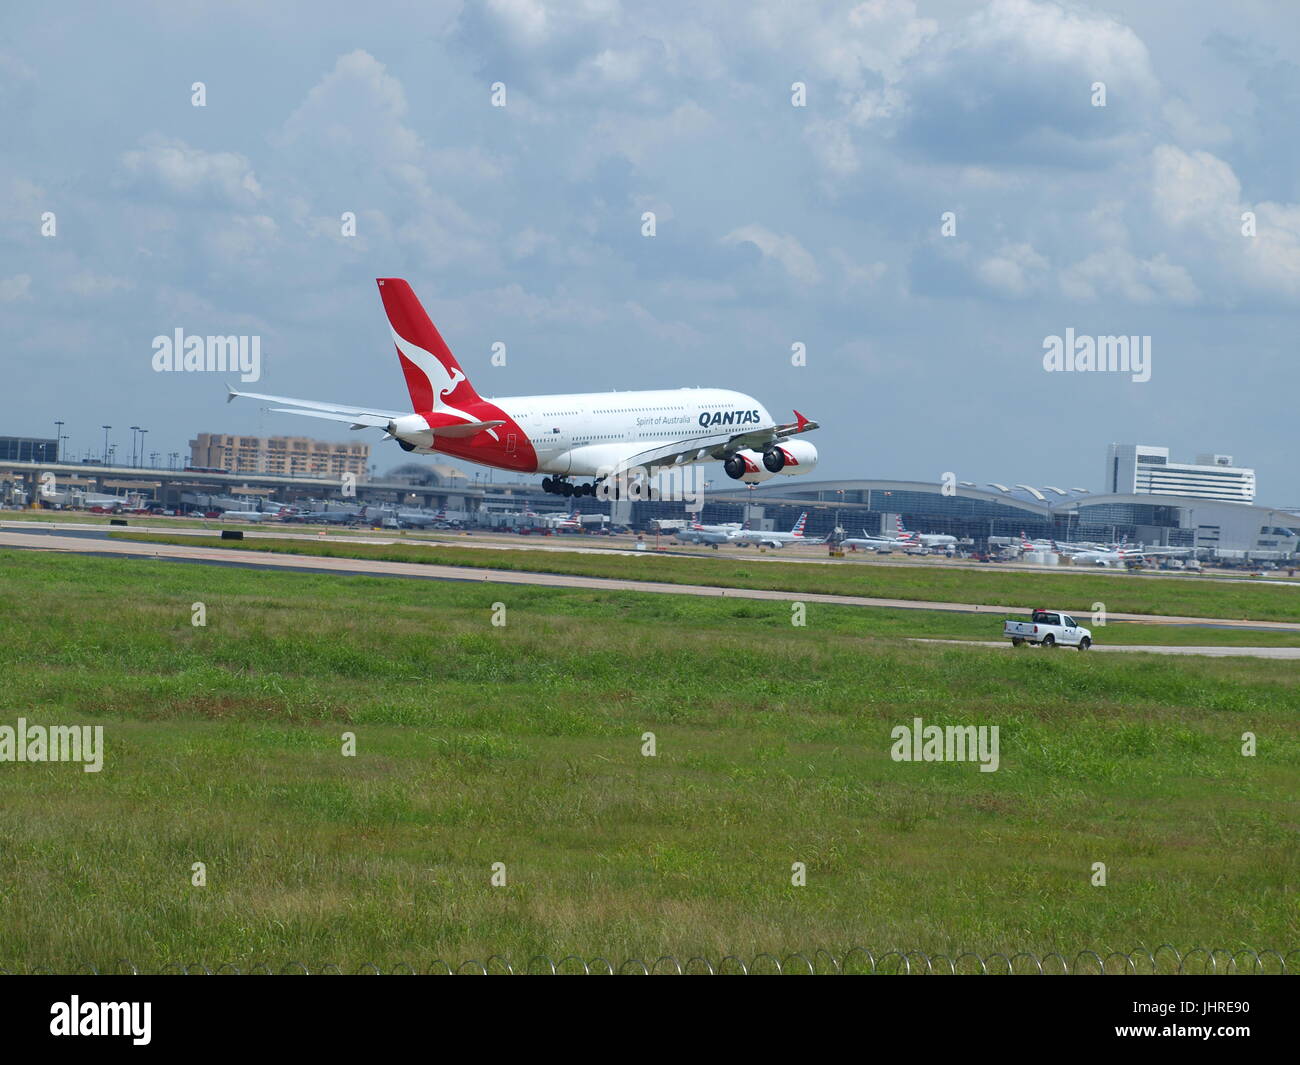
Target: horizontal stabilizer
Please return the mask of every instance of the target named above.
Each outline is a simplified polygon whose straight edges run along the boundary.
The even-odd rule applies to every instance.
[[[505,420],[486,420],[488,421],[450,423],[443,425],[435,425],[431,428],[435,436],[450,438],[466,438],[487,430],[496,428],[505,424]]]

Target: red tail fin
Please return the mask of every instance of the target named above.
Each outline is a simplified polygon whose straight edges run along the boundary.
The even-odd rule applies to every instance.
[[[407,282],[399,278],[379,278],[377,282],[414,411],[423,412],[449,406],[455,407],[478,401],[479,397]]]

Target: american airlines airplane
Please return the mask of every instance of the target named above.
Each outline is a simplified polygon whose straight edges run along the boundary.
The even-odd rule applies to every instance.
[[[1164,556],[1177,557],[1192,553],[1192,548],[1128,546],[1126,537],[1121,540],[1119,545],[1112,549],[1090,550],[1068,550],[1064,548],[1057,549],[1062,553],[1070,555],[1072,562],[1105,567],[1123,567],[1141,562],[1148,558]]]
[[[954,546],[957,542],[957,537],[947,534],[934,534],[920,533],[905,530],[901,515],[897,519],[898,541],[904,545],[909,544],[927,547],[944,546]]]
[[[674,535],[679,542],[713,544],[725,543],[730,542],[731,535],[744,527],[748,528],[748,522],[740,523],[702,524],[696,520],[691,522],[689,526],[675,530]]]
[[[896,515],[897,537],[871,536],[864,529],[862,538],[846,538],[840,541],[841,547],[900,550],[927,548],[938,546],[952,546],[956,544],[956,537],[946,534],[928,534],[912,532],[905,529],[901,515]]]
[[[819,458],[814,444],[794,438],[819,427],[795,410],[795,422],[778,425],[761,403],[745,394],[730,390],[705,388],[534,396],[487,399],[480,397],[404,279],[376,279],[413,408],[408,412],[334,404],[229,390],[228,400],[240,397],[284,404],[273,411],[348,423],[353,429],[380,428],[407,452],[446,454],[469,462],[524,474],[544,473],[543,490],[567,496],[593,495],[606,478],[637,478],[700,462],[721,461],[728,477],[749,484],[812,471]],[[570,477],[593,477],[587,484],[571,484]]]
[[[806,538],[804,533],[807,517],[807,511],[801,513],[791,531],[772,531],[764,532],[747,529],[736,530],[727,535],[729,542],[743,545],[747,544],[775,548],[780,548],[788,544],[811,543],[821,543],[822,541]]]

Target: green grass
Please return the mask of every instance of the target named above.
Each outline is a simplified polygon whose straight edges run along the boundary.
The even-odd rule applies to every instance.
[[[274,572],[0,551],[0,662],[5,680],[1,722],[103,723],[107,750],[104,772],[87,775],[74,766],[0,763],[0,966],[140,964],[375,963],[571,953],[614,958],[866,947],[978,953],[1180,946],[1293,948],[1299,941],[1295,787],[1300,756],[1300,670],[1291,662],[1006,652],[907,643],[898,634],[938,634],[985,618],[811,605],[806,628],[793,627],[784,603]],[[889,759],[890,729],[920,715],[928,723],[999,725],[1002,769],[986,775],[969,764],[906,764]],[[1108,863],[1109,887],[1088,885],[1092,862]],[[808,887],[790,886],[791,862],[807,862]],[[357,734],[358,757],[339,756],[342,732]],[[194,861],[207,863],[208,887],[189,886]],[[1241,757],[1241,733],[1258,734],[1258,756]],[[509,885],[490,887],[490,866],[504,861]],[[658,757],[640,755],[643,732],[657,734]],[[190,625],[193,602],[207,604],[207,627]],[[506,627],[491,626],[492,603],[506,603]]]
[[[1278,621],[1300,624],[1300,588],[1193,580],[1136,578],[1126,574],[1060,574],[863,564],[817,565],[670,556],[612,555],[518,549],[493,551],[422,544],[378,545],[305,540],[251,539],[224,542],[210,537],[121,532],[111,534],[114,539],[295,554],[576,575],[727,587],[1023,607],[1042,605],[1089,614],[1093,603],[1103,602],[1107,612]]]

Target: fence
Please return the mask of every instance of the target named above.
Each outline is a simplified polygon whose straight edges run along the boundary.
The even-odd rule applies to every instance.
[[[882,975],[1136,975],[1159,974],[1212,975],[1293,975],[1300,964],[1300,948],[1288,952],[1194,948],[1184,954],[1166,943],[1152,951],[1080,951],[1071,959],[1056,951],[1039,956],[1031,952],[980,954],[966,952],[952,956],[918,951],[889,951],[877,957],[872,951],[857,946],[839,955],[820,948],[810,954],[795,952],[783,956],[762,952],[747,962],[734,954],[715,960],[695,955],[683,961],[672,955],[660,955],[652,961],[632,957],[617,965],[601,956],[586,960],[574,954],[556,960],[544,955],[532,957],[521,969],[500,955],[454,963],[438,959],[422,970],[400,962],[386,969],[369,962],[347,972],[333,962],[311,966],[297,960],[275,970],[262,963],[243,968],[227,963],[213,968],[200,963],[144,971],[125,959],[103,969],[87,966],[57,972],[93,975],[123,974],[130,975],[504,975],[527,974],[560,975],[684,975],[688,974],[785,975],[845,974]],[[47,974],[57,971],[41,967],[18,971],[30,974]],[[16,975],[16,971],[0,967],[0,975]]]

